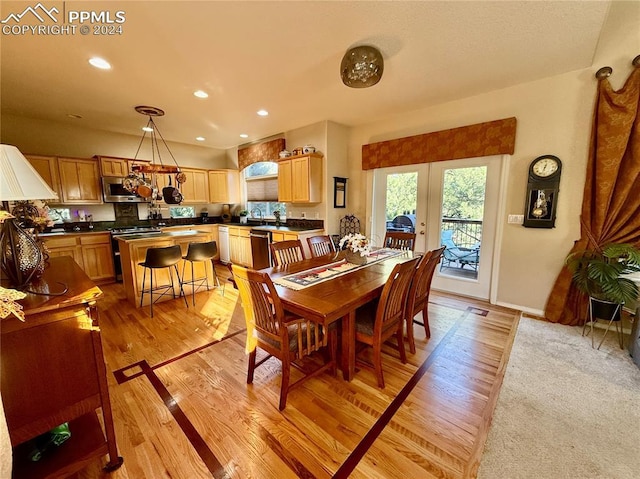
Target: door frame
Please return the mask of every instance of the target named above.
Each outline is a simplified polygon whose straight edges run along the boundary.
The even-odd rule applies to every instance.
[[[500,162],[499,183],[497,195],[497,201],[496,222],[494,232],[493,251],[491,264],[490,268],[491,276],[489,287],[488,301],[492,304],[497,304],[500,264],[500,254],[503,238],[506,206],[507,188],[511,157],[510,155],[505,154],[503,155],[491,155],[498,157]],[[366,171],[366,190],[365,194],[366,220],[365,222],[368,234],[379,234],[375,228],[374,208],[375,204],[376,192],[374,189],[375,183],[375,170],[371,169]],[[429,162],[417,165],[399,166],[398,171],[414,169],[418,166],[426,167],[430,176]],[[427,243],[425,248],[432,249],[433,243]],[[417,219],[416,231],[419,230],[419,220]],[[427,226],[429,223],[429,217],[427,216]]]

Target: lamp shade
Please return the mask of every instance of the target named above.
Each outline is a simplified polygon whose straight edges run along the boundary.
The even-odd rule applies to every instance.
[[[15,146],[3,144],[0,144],[0,200],[5,201],[17,201],[41,199],[56,199],[58,196],[49,186],[37,172],[29,162]]]

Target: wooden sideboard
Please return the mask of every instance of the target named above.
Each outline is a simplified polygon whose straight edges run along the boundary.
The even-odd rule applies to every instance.
[[[30,284],[27,289],[40,294],[29,294],[21,301],[25,314],[24,323],[11,315],[0,322],[1,359],[0,366],[0,386],[11,443],[14,448],[14,478],[51,478],[66,477],[106,454],[109,458],[104,470],[114,470],[123,463],[118,455],[101,340],[96,302],[102,295],[101,291],[69,256],[52,258],[42,278]],[[54,450],[46,452],[39,462],[30,462],[27,456],[30,440],[65,422],[69,423],[71,438]],[[98,408],[102,414],[101,422],[97,415]],[[66,288],[66,293],[55,296]]]

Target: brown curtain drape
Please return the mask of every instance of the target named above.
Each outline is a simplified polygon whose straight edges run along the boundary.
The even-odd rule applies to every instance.
[[[581,215],[581,236],[570,252],[599,248],[610,243],[630,243],[640,247],[640,119],[638,115],[640,104],[640,69],[637,65],[621,90],[614,92],[607,77],[599,81],[596,105],[594,110],[590,149]],[[574,288],[571,281],[571,274],[565,267],[558,276],[547,303],[545,314],[548,321],[571,325],[583,324],[587,299]]]

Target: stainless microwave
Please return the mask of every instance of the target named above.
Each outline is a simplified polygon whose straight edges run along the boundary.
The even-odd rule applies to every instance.
[[[141,197],[125,189],[123,185],[125,178],[121,177],[102,177],[103,195],[104,202],[110,203],[131,202],[149,202],[150,199]]]

